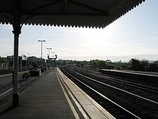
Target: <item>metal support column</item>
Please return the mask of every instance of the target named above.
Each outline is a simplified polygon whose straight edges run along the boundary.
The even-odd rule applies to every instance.
[[[18,106],[19,104],[19,97],[18,82],[18,76],[19,66],[18,53],[19,39],[19,35],[16,33],[14,33],[14,70],[13,74],[14,72],[13,85],[13,106]]]
[[[19,8],[20,10],[20,0],[13,0],[12,11],[13,12],[13,16],[14,20],[12,25],[13,25],[14,42],[14,69],[13,73],[14,73],[13,77],[14,75],[13,80],[13,101],[12,99],[13,103],[14,108],[15,107],[19,105],[20,104],[19,101],[19,95],[18,84],[19,86],[18,82],[18,78],[19,64],[18,50],[19,46],[19,36],[21,32],[20,17]]]

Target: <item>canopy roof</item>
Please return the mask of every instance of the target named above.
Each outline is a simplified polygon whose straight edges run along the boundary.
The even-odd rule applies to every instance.
[[[18,16],[20,24],[44,25],[65,26],[87,27],[97,27],[101,28],[105,27],[135,7],[141,3],[146,0],[1,0],[0,7],[0,23],[5,24],[13,24],[15,19],[13,16]],[[15,8],[14,7],[18,8],[17,12],[15,15],[14,12]]]

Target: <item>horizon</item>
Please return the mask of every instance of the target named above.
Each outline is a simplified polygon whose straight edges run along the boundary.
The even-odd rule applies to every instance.
[[[108,58],[107,59],[99,58],[101,59],[97,58],[92,58],[88,60],[83,60],[69,59],[58,59],[57,57],[57,60],[64,60],[77,61],[85,61],[98,60],[103,61],[110,60],[112,62],[126,62],[126,63],[130,61],[131,59],[135,59],[141,61],[142,60],[146,60],[150,62],[148,63],[151,63],[157,61],[158,61],[158,60],[154,60],[144,59],[134,58],[130,58],[130,59],[125,61],[121,60],[112,60]],[[40,58],[42,57],[32,56],[27,56],[30,57],[35,57],[39,59],[42,59]],[[4,57],[0,56],[0,58],[7,58],[7,56],[2,56]],[[47,60],[47,58],[41,58],[43,59]],[[12,54],[11,56],[13,56]],[[53,58],[55,58],[54,56]],[[9,55],[8,54],[8,56],[9,56]],[[21,54],[21,56],[22,56],[22,55]]]

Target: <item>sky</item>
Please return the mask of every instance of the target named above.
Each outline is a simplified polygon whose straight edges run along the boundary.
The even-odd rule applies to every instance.
[[[59,59],[84,60],[91,60],[95,59],[104,60],[110,59],[112,61],[128,61],[133,58],[141,60],[145,59],[146,60],[158,60],[158,4],[158,0],[147,0],[114,22],[103,29],[82,28],[62,27],[40,26],[34,26],[24,25],[22,28],[22,33],[20,34],[19,49],[19,55],[21,55],[41,57],[41,43],[37,41],[40,39],[45,39],[47,42],[43,42],[42,53],[42,58],[47,58],[47,54],[49,54],[48,48],[53,48],[50,51],[50,57],[54,57],[56,53]],[[3,57],[9,56],[13,54],[14,37],[12,31],[12,25],[0,25],[0,56]]]

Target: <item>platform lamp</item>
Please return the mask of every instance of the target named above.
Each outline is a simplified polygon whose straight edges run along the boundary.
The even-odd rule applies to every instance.
[[[50,50],[53,48],[47,48],[48,50],[48,55],[50,58]]]
[[[43,39],[41,40],[41,39],[37,41],[40,42],[41,42],[41,69],[42,67],[42,43],[47,41]]]

